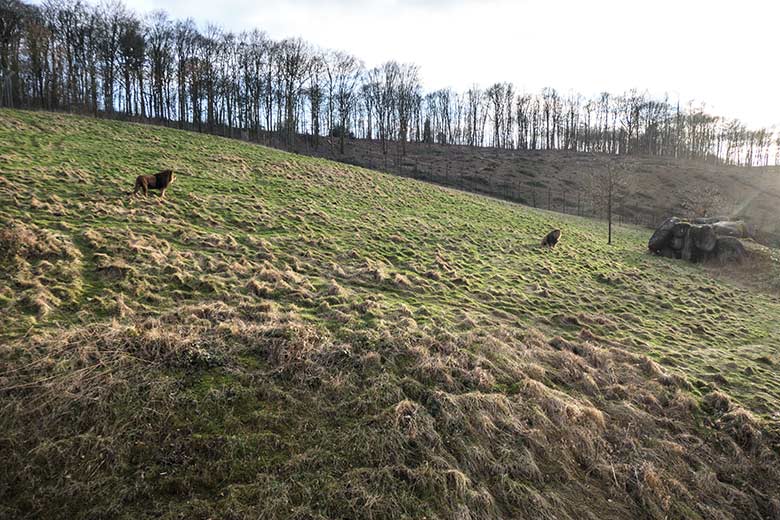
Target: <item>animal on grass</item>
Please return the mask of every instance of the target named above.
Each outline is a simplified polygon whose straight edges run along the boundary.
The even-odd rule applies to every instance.
[[[153,189],[160,190],[160,197],[163,198],[166,190],[176,179],[175,173],[171,170],[163,170],[153,175],[141,175],[136,178],[134,189],[132,195],[136,195],[141,190],[144,196],[148,196],[148,190]]]
[[[561,230],[557,229],[554,229],[545,236],[541,243],[541,245],[545,247],[554,248],[559,241],[561,236]]]

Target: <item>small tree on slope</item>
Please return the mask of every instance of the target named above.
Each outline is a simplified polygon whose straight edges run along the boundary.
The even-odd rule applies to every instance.
[[[601,211],[606,211],[606,218],[608,222],[608,244],[612,244],[612,223],[615,206],[625,197],[629,186],[629,174],[625,169],[610,163],[604,168],[590,173],[587,183],[587,191],[593,202],[593,206]]]

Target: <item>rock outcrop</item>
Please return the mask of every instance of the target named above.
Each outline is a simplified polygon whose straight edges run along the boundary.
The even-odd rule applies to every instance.
[[[749,237],[749,232],[744,222],[740,221],[731,221],[712,218],[695,219],[691,222],[675,217],[670,217],[659,226],[649,240],[648,247],[651,251],[662,256],[696,262],[715,259],[724,263],[731,262],[740,262],[746,258],[747,252],[744,246],[739,239]]]

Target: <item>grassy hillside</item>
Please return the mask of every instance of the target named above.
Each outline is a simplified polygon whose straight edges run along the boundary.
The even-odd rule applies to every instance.
[[[526,151],[410,143],[403,158],[397,145],[390,142],[388,155],[383,155],[380,141],[350,140],[344,154],[340,154],[335,139],[329,147],[326,140],[317,150],[312,150],[307,141],[299,143],[298,148],[302,153],[324,157],[438,183],[560,212],[584,215],[602,215],[603,208],[594,207],[588,189],[590,173],[603,170],[610,166],[627,173],[627,189],[616,205],[616,212],[627,222],[653,227],[669,214],[688,216],[690,210],[685,204],[710,204],[709,214],[729,215],[748,220],[765,243],[780,244],[780,221],[775,214],[780,201],[780,167],[746,169],[692,160],[645,156],[612,156],[596,153],[579,153],[567,151]]]
[[[780,440],[777,430],[780,401],[780,301],[767,276],[758,291],[752,274],[735,281],[714,269],[646,255],[646,230],[620,226],[614,246],[606,246],[601,223],[500,202],[353,167],[218,138],[135,125],[39,113],[0,111],[0,461],[0,517],[22,518],[779,518]],[[182,173],[164,199],[127,197],[136,175],[167,167]],[[551,227],[563,228],[563,242],[552,252],[536,245]],[[769,250],[753,270],[777,268]]]

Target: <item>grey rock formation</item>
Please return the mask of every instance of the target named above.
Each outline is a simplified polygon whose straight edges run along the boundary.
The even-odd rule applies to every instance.
[[[661,250],[668,241],[672,234],[672,230],[679,221],[676,217],[670,217],[659,226],[651,237],[648,245],[651,250]]]
[[[747,256],[747,252],[744,246],[738,238],[732,237],[720,237],[717,242],[716,253],[717,259],[723,263],[742,262]]]
[[[694,243],[697,249],[710,253],[715,249],[717,241],[717,236],[710,225],[705,224],[703,225],[694,227]]]
[[[748,236],[747,227],[743,221],[722,221],[713,224],[713,229],[718,236],[727,236],[739,238],[747,238]]]
[[[648,248],[654,253],[669,258],[680,258],[687,261],[695,262],[715,259],[723,263],[732,262],[740,262],[747,257],[747,251],[738,238],[745,238],[749,236],[748,230],[743,221],[733,221],[710,218],[694,219],[692,223],[675,217],[670,217],[661,224],[652,235],[648,243]]]

